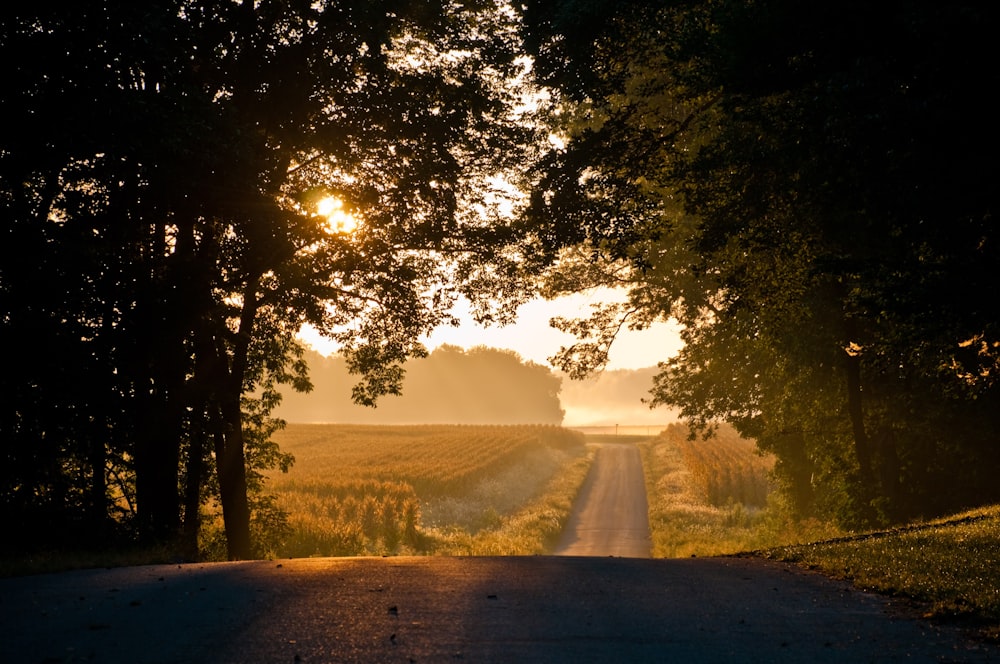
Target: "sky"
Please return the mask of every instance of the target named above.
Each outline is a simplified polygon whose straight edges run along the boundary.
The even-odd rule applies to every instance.
[[[445,343],[465,348],[483,346],[514,350],[525,360],[548,366],[548,359],[562,347],[572,344],[575,338],[551,327],[548,322],[553,316],[582,317],[589,314],[589,305],[600,300],[600,295],[578,295],[551,301],[538,299],[523,305],[518,311],[518,322],[504,327],[482,328],[474,323],[464,307],[460,305],[455,312],[462,322],[459,328],[447,327],[440,328],[423,341],[430,351]],[[669,323],[659,323],[646,330],[640,331],[623,330],[612,347],[608,370],[647,368],[674,355],[682,345],[677,326]],[[321,353],[328,354],[334,349],[314,333],[306,329],[302,335],[304,341]]]
[[[554,300],[535,299],[519,308],[517,322],[511,325],[485,328],[476,324],[468,312],[468,303],[462,299],[453,311],[462,323],[459,327],[441,327],[422,341],[431,351],[445,343],[467,349],[478,346],[514,350],[525,360],[550,367],[548,358],[554,355],[563,347],[574,343],[574,337],[550,327],[549,320],[554,317],[581,318],[591,315],[590,305],[599,303],[603,300],[624,298],[623,294],[609,288],[600,288],[588,293],[568,296]],[[677,324],[663,322],[641,331],[623,329],[611,349],[606,369],[611,370],[648,368],[674,355],[682,345]],[[317,214],[327,217],[330,228],[336,232],[348,232],[356,226],[357,221],[336,197],[327,197],[320,201]],[[335,352],[336,348],[308,327],[299,335],[311,347],[325,355]]]
[[[555,316],[575,318],[590,315],[590,304],[599,301],[593,297],[575,296],[552,301],[538,299],[523,305],[518,311],[518,323],[501,328],[480,328],[467,316],[460,315],[464,324],[458,328],[440,328],[426,342],[429,348],[448,343],[466,348],[478,345],[515,350],[524,359],[548,366],[548,359],[563,346],[571,345],[575,340],[573,336],[552,328],[548,321]],[[674,354],[682,346],[676,325],[662,323],[643,331],[623,330],[612,347],[608,369],[635,369],[653,366]]]

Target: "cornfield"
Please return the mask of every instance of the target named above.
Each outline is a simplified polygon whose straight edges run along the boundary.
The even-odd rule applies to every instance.
[[[438,548],[435,533],[461,531],[471,536],[483,528],[496,527],[520,505],[536,496],[544,484],[583,449],[583,435],[554,426],[452,426],[446,425],[388,426],[293,424],[273,435],[282,450],[296,456],[296,462],[287,474],[271,473],[268,488],[275,495],[277,508],[288,515],[286,533],[272,547],[275,556],[285,557],[393,554],[401,552],[428,553]],[[421,522],[426,512],[434,512],[434,528],[428,528]],[[442,514],[455,515],[450,523],[442,523]]]
[[[660,434],[677,447],[690,474],[689,479],[700,498],[710,506],[721,507],[731,504],[739,504],[749,507],[765,507],[771,488],[771,473],[774,463],[773,457],[760,455],[754,442],[740,437],[732,428],[722,427],[709,439],[691,438],[686,427],[674,423]]]

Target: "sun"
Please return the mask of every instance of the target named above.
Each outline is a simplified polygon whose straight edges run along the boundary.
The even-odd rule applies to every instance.
[[[327,230],[332,233],[343,234],[349,234],[355,231],[358,226],[358,219],[346,209],[343,202],[339,198],[332,196],[328,196],[318,200],[316,211],[317,215],[325,218],[326,222]]]

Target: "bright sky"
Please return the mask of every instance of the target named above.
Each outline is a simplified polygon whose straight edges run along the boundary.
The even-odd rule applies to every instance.
[[[431,349],[445,343],[467,348],[478,345],[514,350],[527,360],[548,366],[547,359],[556,353],[561,346],[571,345],[575,340],[573,336],[556,330],[548,324],[553,316],[576,318],[590,315],[589,304],[596,300],[583,296],[575,296],[553,301],[535,300],[520,307],[517,323],[506,327],[483,328],[474,324],[468,316],[460,315],[464,324],[458,328],[440,328],[426,342]],[[635,369],[653,366],[674,354],[681,346],[677,327],[669,324],[658,324],[650,329],[636,332],[624,329],[612,347],[608,369]]]
[[[519,308],[517,322],[509,326],[484,328],[475,324],[468,312],[467,302],[461,301],[454,314],[463,322],[459,327],[441,327],[423,341],[430,351],[445,343],[465,348],[480,346],[514,350],[525,360],[548,366],[548,358],[556,354],[560,348],[574,343],[574,337],[552,328],[548,322],[552,317],[581,318],[591,315],[591,305],[616,295],[611,289],[603,289],[589,295],[584,294],[565,297],[555,300],[534,300]],[[675,354],[682,346],[677,325],[668,323],[658,323],[645,330],[637,331],[623,329],[611,349],[608,370],[650,368]],[[359,223],[344,207],[342,202],[334,197],[325,197],[318,202],[316,214],[327,218],[330,231],[350,233]],[[307,326],[300,335],[305,342],[321,353],[328,354],[337,349]]]
[[[526,360],[549,366],[547,359],[556,353],[561,346],[571,345],[575,338],[550,327],[549,319],[555,316],[582,317],[589,314],[591,303],[598,301],[592,296],[574,296],[552,301],[536,300],[521,306],[517,323],[508,326],[483,328],[474,323],[464,307],[459,307],[455,314],[463,321],[460,327],[441,327],[423,341],[430,351],[445,343],[465,348],[484,346],[513,350]],[[641,331],[623,330],[612,347],[608,369],[635,369],[653,366],[675,354],[681,346],[677,325],[659,323],[648,329]],[[303,340],[321,353],[329,353],[333,349],[314,333],[308,330],[303,333]]]

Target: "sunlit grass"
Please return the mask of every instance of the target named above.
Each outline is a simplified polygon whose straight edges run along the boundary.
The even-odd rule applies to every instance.
[[[419,500],[409,484],[371,480],[358,480],[336,483],[313,482],[289,482],[278,497],[277,507],[288,515],[287,533],[274,553],[276,557],[346,556],[368,553],[387,554],[414,548],[418,545]]]
[[[777,494],[769,494],[763,507],[749,506],[740,501],[756,493],[746,488],[759,481],[760,459],[754,460],[752,447],[728,441],[687,441],[687,430],[676,426],[641,444],[647,484],[654,555],[658,557],[678,557],[744,554],[792,563],[852,582],[865,590],[914,600],[927,618],[969,618],[986,622],[985,636],[1000,637],[1000,505],[886,531],[847,535],[826,522],[794,519]]]
[[[948,518],[889,531],[863,534],[836,540],[793,546],[776,547],[757,553],[768,558],[795,563],[852,581],[858,587],[882,593],[910,598],[926,605],[926,616],[938,618],[970,616],[985,618],[994,622],[1000,621],[1000,506],[992,506]]]

